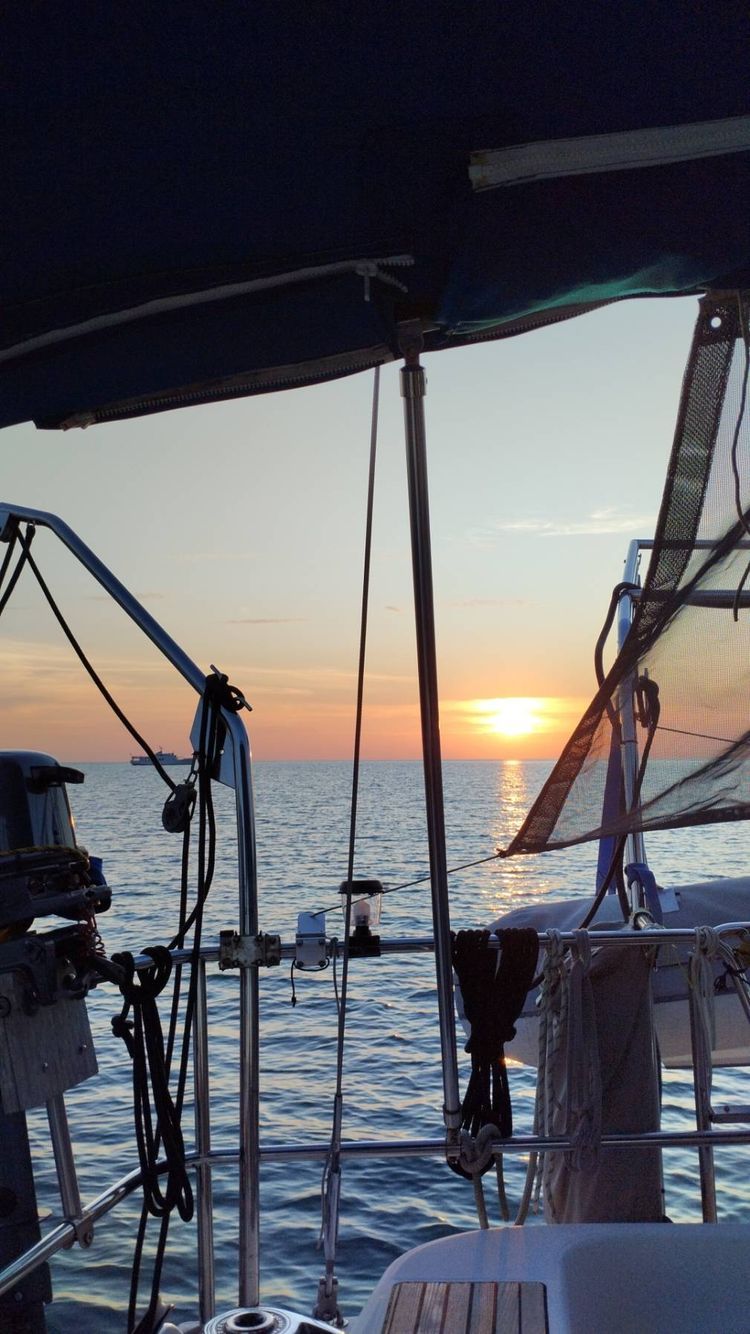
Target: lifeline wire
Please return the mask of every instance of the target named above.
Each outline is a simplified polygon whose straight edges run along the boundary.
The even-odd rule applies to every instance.
[[[322,1217],[321,1234],[325,1255],[325,1277],[316,1310],[322,1316],[336,1314],[334,1277],[341,1171],[340,1158],[343,1099],[343,1075],[352,897],[355,849],[367,633],[376,455],[377,446],[380,370],[379,365],[374,372],[362,593],[353,761],[345,917],[340,998],[338,1002],[338,1022],[336,1084],[330,1145],[324,1168],[321,1188],[322,1198]],[[325,1299],[321,1310],[321,1296]]]
[[[446,876],[493,861],[500,860],[503,854],[499,851],[470,862],[461,864],[447,869]],[[383,888],[380,892],[383,897],[387,895],[417,886],[431,880],[431,875],[429,872],[408,882],[404,882],[387,888]],[[313,916],[337,909],[340,905],[334,904],[318,910]]]

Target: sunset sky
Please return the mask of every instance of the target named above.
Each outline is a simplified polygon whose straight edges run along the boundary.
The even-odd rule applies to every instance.
[[[652,533],[672,438],[681,381],[697,307],[693,299],[627,303],[523,337],[427,357],[427,419],[443,748],[445,758],[554,757],[593,692],[592,649],[630,538]],[[332,384],[60,434],[20,426],[3,432],[2,499],[58,513],[81,535],[204,669],[214,662],[245,692],[254,710],[248,721],[256,758],[346,758],[351,754],[372,384],[371,373]],[[396,366],[383,371],[363,751],[371,758],[412,758],[420,752],[402,415]],[[62,759],[127,759],[134,746],[82,673],[26,572],[0,623],[1,746],[47,749]],[[73,627],[107,684],[153,745],[186,753],[195,699],[48,534],[39,533],[34,552]]]

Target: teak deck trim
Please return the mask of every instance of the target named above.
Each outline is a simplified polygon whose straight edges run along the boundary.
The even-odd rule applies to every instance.
[[[394,1284],[381,1334],[548,1334],[545,1285],[537,1282],[411,1282]]]

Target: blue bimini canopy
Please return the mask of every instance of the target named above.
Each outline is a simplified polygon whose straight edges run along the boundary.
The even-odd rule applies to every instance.
[[[31,419],[44,426],[66,426],[322,380],[397,356],[400,321],[420,319],[428,350],[512,333],[624,297],[742,287],[750,274],[750,10],[745,3],[698,5],[692,0],[500,4],[423,0],[407,5],[338,5],[319,0],[108,4],[79,0],[75,5],[6,5],[0,39],[1,78],[0,425]]]

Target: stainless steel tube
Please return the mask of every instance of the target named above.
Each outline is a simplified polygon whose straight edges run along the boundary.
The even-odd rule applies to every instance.
[[[37,1243],[0,1272],[0,1297],[11,1289],[37,1266],[50,1258],[60,1250],[72,1245],[76,1238],[76,1223],[67,1221],[56,1226]],[[136,1169],[105,1190],[88,1206],[84,1209],[78,1223],[90,1229],[94,1222],[113,1208],[140,1183],[140,1169]]]
[[[719,1148],[750,1144],[750,1128],[723,1131],[707,1130],[604,1134],[600,1143],[606,1148],[642,1147],[646,1146],[681,1149],[690,1148]],[[40,1241],[0,1271],[0,1296],[11,1289],[42,1263],[61,1250],[72,1245],[76,1237],[76,1223],[67,1221],[56,1226]],[[442,1138],[419,1140],[342,1142],[342,1158],[440,1156],[446,1147]],[[83,1210],[77,1225],[88,1227],[115,1207],[139,1184],[140,1172],[136,1169],[107,1189]],[[531,1151],[563,1152],[571,1149],[571,1140],[565,1137],[515,1136],[508,1140],[497,1141],[492,1147],[496,1153],[526,1155]],[[316,1142],[306,1144],[270,1144],[264,1147],[261,1154],[263,1161],[324,1161],[330,1147],[328,1143]],[[208,1156],[211,1163],[225,1165],[237,1162],[236,1150],[214,1149]],[[187,1165],[198,1167],[199,1154],[187,1154]]]
[[[184,678],[202,695],[206,675],[188,656],[73,530],[57,516],[51,513],[0,502],[0,533],[4,536],[8,523],[14,519],[51,530],[153,643]]]
[[[197,1248],[200,1319],[205,1323],[215,1312],[214,1251],[212,1173],[211,1163],[210,1088],[205,961],[201,960],[197,966],[198,970],[194,1016],[193,1058],[194,1062],[196,1150],[201,1156],[196,1168],[196,1194]]]
[[[452,975],[449,900],[448,893],[439,719],[438,693],[424,407],[425,374],[418,360],[418,344],[405,349],[407,363],[400,373],[404,412],[421,720],[438,1006],[442,1059],[444,1115],[450,1143],[456,1139],[460,1121],[460,1108]]]
[[[258,1078],[258,989],[257,966],[242,968],[240,987],[240,1139],[239,1296],[241,1305],[256,1305],[259,1297]],[[201,696],[205,686],[205,674],[188,656],[69,526],[54,514],[0,502],[0,535],[7,537],[14,521],[33,523],[50,529]],[[257,879],[250,748],[246,730],[238,714],[223,712],[233,756],[238,832],[239,917],[241,934],[257,935]]]
[[[699,1040],[698,1033],[701,1022],[698,1005],[693,986],[689,986],[688,993],[696,1121],[698,1131],[703,1132],[711,1130],[711,1070],[706,1061],[707,1054],[703,1043]],[[704,1223],[714,1223],[718,1221],[714,1159],[712,1146],[709,1142],[698,1149],[702,1214]],[[710,1052],[707,1059],[710,1063]]]
[[[259,994],[257,964],[241,967],[240,985],[239,1196],[239,1306],[255,1306],[259,1303],[260,1269],[259,1117]],[[239,917],[241,935],[255,936],[258,932],[257,869],[250,748],[246,730],[238,716],[234,714],[230,735],[233,743],[238,842]]]
[[[63,1216],[68,1219],[78,1219],[81,1213],[81,1200],[69,1128],[63,1095],[59,1093],[47,1101],[46,1107],[56,1167]]]
[[[639,759],[634,697],[635,675],[631,674],[622,683],[618,691],[622,733],[622,761],[626,808],[631,811],[635,803]],[[617,617],[617,643],[619,652],[622,648],[629,632],[632,620],[632,599],[626,591],[620,598]],[[641,543],[636,540],[630,543],[624,569],[624,581],[633,584],[637,581],[640,559]],[[645,846],[642,832],[637,830],[627,836],[626,862],[645,862]],[[633,908],[643,907],[642,903],[633,903]]]

